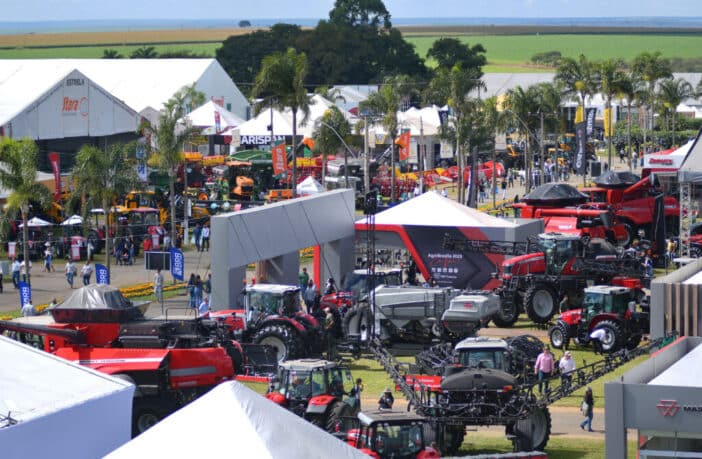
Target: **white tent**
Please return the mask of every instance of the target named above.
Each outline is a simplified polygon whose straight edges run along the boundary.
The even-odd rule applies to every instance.
[[[126,382],[78,365],[9,339],[0,335],[0,400],[0,455],[4,458],[72,457],[76,459],[101,457],[128,441],[131,436],[131,409],[134,386]],[[8,415],[16,424],[2,419]]]
[[[232,113],[213,101],[211,100],[197,108],[185,116],[192,126],[203,128],[216,128],[216,113],[219,114],[219,118],[220,132],[240,125],[246,121]],[[215,134],[214,130],[212,133]]]
[[[147,431],[108,455],[109,459],[152,457],[184,458],[205,457],[234,457],[264,459],[321,459],[368,458],[365,455],[317,427],[272,402],[237,382],[228,382],[221,384],[205,395],[181,409]]]
[[[298,184],[296,188],[297,194],[301,196],[316,194],[326,191],[323,185],[321,185],[313,176],[309,176]]]
[[[37,217],[34,217],[27,221],[27,226],[31,228],[32,227],[40,227],[49,226],[53,225],[49,222]],[[20,223],[19,227],[21,228],[25,225]]]
[[[72,215],[60,224],[64,226],[79,225],[83,223],[83,220],[81,216],[77,215]]]

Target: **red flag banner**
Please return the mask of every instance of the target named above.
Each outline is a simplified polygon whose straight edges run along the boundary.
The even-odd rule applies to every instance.
[[[275,144],[271,151],[272,155],[273,170],[275,175],[282,174],[286,169],[286,146],[285,142],[280,142]]]
[[[410,137],[410,129],[404,129],[399,137],[395,141],[396,144],[400,146],[399,157],[400,161],[405,161],[409,159]]]
[[[57,152],[49,152],[48,156],[52,169],[54,176],[55,188],[54,197],[57,202],[60,199],[61,193],[60,163],[60,154]]]

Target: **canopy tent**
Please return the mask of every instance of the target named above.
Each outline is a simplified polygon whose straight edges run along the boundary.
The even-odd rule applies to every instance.
[[[80,225],[83,223],[83,219],[81,216],[77,215],[72,215],[61,223],[61,225],[66,226],[76,225]]]
[[[215,134],[240,125],[246,121],[244,120],[211,100],[197,108],[184,117],[192,126],[208,130],[212,132],[203,132],[203,134]],[[218,124],[216,118],[219,115],[219,122]],[[216,128],[219,123],[219,129]]]
[[[438,135],[441,122],[439,111],[444,109],[435,105],[419,109],[412,107],[405,111],[397,111],[397,115],[398,129],[409,129],[411,137],[428,136],[434,136]],[[379,122],[371,127],[372,132],[377,136],[386,136],[387,132],[384,126]]]
[[[460,288],[493,289],[499,282],[491,278],[491,274],[504,259],[504,255],[477,253],[460,254],[443,248],[443,241],[446,236],[457,240],[522,242],[532,235],[539,234],[543,228],[542,220],[511,220],[497,218],[444,197],[435,192],[428,192],[374,215],[376,247],[407,248],[425,279],[433,279],[440,285]],[[365,218],[354,223],[359,244],[363,242],[366,231],[370,229],[369,218]]]
[[[37,217],[34,217],[27,221],[27,226],[31,228],[32,227],[39,227],[52,226],[52,223],[49,222]],[[21,228],[25,225],[23,223],[18,226]]]
[[[646,155],[644,155],[644,168],[648,168],[654,171],[674,170],[679,169],[689,152],[694,142],[694,140],[688,142],[684,145],[676,149],[669,149]]]
[[[682,184],[683,182],[697,184],[697,185],[702,184],[702,142],[700,142],[701,131],[695,139],[679,149],[680,151],[687,146],[687,151],[678,170],[678,179]]]
[[[297,185],[296,189],[299,196],[304,196],[308,195],[317,194],[326,191],[323,185],[321,185],[313,176],[309,176]]]
[[[270,401],[238,382],[228,382],[221,384],[208,393],[168,417],[147,431],[108,455],[109,459],[144,457],[235,457],[265,459],[321,459],[326,458],[345,459],[361,459],[367,456],[326,432]],[[206,425],[204,437],[201,429]]]
[[[131,438],[131,411],[134,386],[127,382],[67,361],[42,351],[17,342],[0,335],[0,389],[0,441],[3,458],[71,457],[76,459],[102,457]],[[8,415],[15,423],[2,417]]]

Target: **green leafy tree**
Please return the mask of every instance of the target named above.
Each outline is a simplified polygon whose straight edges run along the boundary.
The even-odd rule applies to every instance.
[[[564,95],[577,97],[581,112],[584,116],[585,102],[587,97],[596,93],[599,85],[597,72],[594,64],[581,54],[577,60],[572,58],[563,58],[558,68],[554,79],[563,89]]]
[[[38,148],[35,142],[30,139],[15,140],[3,137],[0,141],[0,186],[11,192],[6,201],[8,211],[20,212],[22,223],[22,244],[23,258],[26,262],[26,269],[29,280],[30,269],[27,243],[28,239],[28,228],[27,224],[30,208],[30,202],[44,210],[51,203],[53,198],[47,187],[36,182],[36,176],[38,157]]]
[[[196,129],[191,126],[183,124],[181,120],[191,109],[201,104],[204,99],[204,95],[195,89],[194,84],[178,91],[164,106],[160,113],[157,126],[142,126],[146,131],[152,134],[155,140],[155,149],[151,154],[149,162],[167,173],[169,184],[170,228],[172,241],[176,241],[176,210],[175,181],[178,168],[183,161],[183,147],[192,135],[196,134]]]
[[[628,83],[626,72],[623,70],[624,62],[618,59],[609,59],[597,64],[597,68],[599,85],[599,93],[603,95],[605,99],[605,105],[610,113],[607,129],[608,134],[607,138],[608,160],[608,164],[612,166],[612,140],[613,130],[611,110],[613,98],[620,94]]]
[[[493,169],[491,186],[494,191],[497,185],[497,175],[496,171],[497,157],[497,152],[495,146],[495,138],[498,134],[503,133],[508,129],[510,121],[509,113],[501,109],[497,96],[495,96],[484,99],[482,107],[483,119],[486,130],[490,135],[488,140],[490,150],[492,154]],[[496,193],[493,193],[493,208],[496,208]]]
[[[315,142],[314,151],[322,155],[322,181],[326,175],[327,159],[329,153],[340,151],[352,133],[352,129],[350,124],[339,108],[335,106],[331,106],[323,115],[321,121],[315,128],[313,135]],[[345,151],[345,158],[347,153]]]
[[[257,76],[252,92],[253,97],[261,97],[261,101],[253,105],[256,116],[268,107],[283,110],[289,107],[292,112],[293,134],[292,138],[293,154],[292,185],[293,196],[296,196],[297,176],[297,163],[295,151],[297,146],[297,138],[298,110],[304,115],[301,121],[305,122],[308,118],[310,113],[310,98],[304,85],[304,81],[307,74],[307,61],[305,53],[298,53],[290,47],[287,52],[275,53],[264,58],[260,72]]]
[[[650,114],[650,119],[653,120],[653,111],[656,104],[656,87],[658,82],[663,79],[672,77],[670,62],[662,57],[660,52],[657,51],[653,53],[645,52],[635,57],[632,66],[632,70],[646,83],[647,95],[645,102],[648,106]],[[655,133],[652,127],[651,132],[652,141],[655,143]],[[645,129],[644,131],[644,142],[645,140]]]
[[[479,69],[482,77],[482,67],[487,64],[487,60],[485,56],[486,50],[481,44],[470,46],[461,42],[460,40],[453,38],[440,38],[433,43],[427,54],[427,58],[432,58],[436,61],[439,68],[451,69],[455,65],[460,65],[464,69]]]
[[[154,46],[142,46],[133,51],[130,55],[130,58],[135,59],[155,59],[159,57]]]
[[[638,74],[632,71],[628,71],[625,75],[620,86],[619,96],[626,99],[627,107],[627,118],[626,122],[628,158],[630,172],[632,169],[632,107],[638,107],[641,102],[645,97],[645,87],[643,82],[640,78]]]
[[[690,83],[681,78],[670,78],[662,81],[659,86],[659,98],[664,106],[665,112],[672,117],[672,144],[676,146],[676,126],[677,108],[680,103],[687,99],[694,97],[695,93]]]
[[[527,139],[525,153],[526,190],[530,190],[533,185],[531,182],[531,171],[533,159],[532,149],[536,141],[534,133],[538,128],[538,118],[532,115],[538,112],[539,103],[538,101],[539,97],[538,90],[535,86],[531,86],[525,89],[519,85],[507,91],[504,103],[506,110],[509,114],[509,125],[518,131]]]
[[[332,24],[343,26],[349,26],[353,27],[360,26],[369,26],[377,29],[378,28],[390,29],[392,26],[390,18],[390,14],[387,10],[382,0],[336,0],[333,8],[329,14],[329,19]]]
[[[106,221],[105,242],[106,264],[109,272],[111,260],[109,216],[107,214],[115,197],[124,195],[138,183],[138,179],[134,165],[133,159],[135,152],[135,145],[113,144],[103,150],[91,145],[85,145],[77,153],[75,165],[72,172],[72,183],[76,184],[76,190],[83,192],[97,205],[104,209],[106,213],[105,217]]]

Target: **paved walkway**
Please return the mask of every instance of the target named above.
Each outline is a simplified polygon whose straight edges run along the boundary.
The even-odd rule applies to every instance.
[[[48,303],[54,298],[60,301],[71,294],[71,290],[66,280],[64,267],[65,263],[61,261],[55,265],[56,272],[47,273],[40,271],[43,263],[39,261],[34,261],[32,272],[32,299],[35,306]],[[144,257],[139,257],[134,265],[126,266],[111,264],[111,283],[119,288],[153,281],[154,272],[145,270]],[[193,250],[185,250],[185,269],[186,279],[192,273],[198,274],[204,279],[210,267],[210,252],[204,252],[200,253]],[[4,293],[0,294],[0,314],[19,310],[19,294],[13,287],[9,276],[5,276]],[[74,286],[77,288],[83,285],[79,270],[85,262],[80,262],[76,264],[79,272],[74,279]],[[168,285],[173,279],[169,274],[163,274]],[[94,272],[90,281],[95,282]]]

